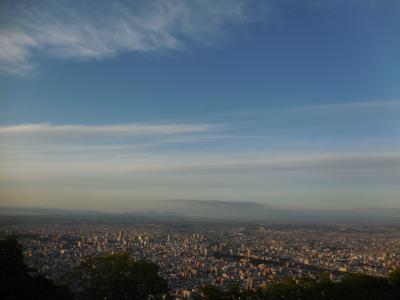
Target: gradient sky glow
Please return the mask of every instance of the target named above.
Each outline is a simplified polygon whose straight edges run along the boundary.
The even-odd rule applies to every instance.
[[[121,210],[151,207],[145,201],[175,199],[253,201],[278,207],[330,209],[375,207],[400,208],[400,1],[345,0],[195,1],[9,1],[0,2],[0,206],[37,206],[86,209]]]

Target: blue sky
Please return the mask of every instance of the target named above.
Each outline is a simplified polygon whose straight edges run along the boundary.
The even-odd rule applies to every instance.
[[[400,3],[396,1],[331,1],[315,0],[293,1],[176,1],[95,2],[87,1],[2,1],[0,30],[0,201],[5,205],[35,205],[55,207],[112,209],[119,210],[147,207],[150,200],[179,199],[254,201],[282,207],[321,208],[400,207],[400,83]]]

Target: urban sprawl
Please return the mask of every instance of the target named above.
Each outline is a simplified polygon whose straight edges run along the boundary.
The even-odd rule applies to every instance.
[[[324,272],[333,280],[339,280],[347,273],[359,272],[377,276],[385,276],[400,265],[400,227],[382,226],[341,225],[329,226],[295,226],[216,223],[157,221],[133,221],[111,220],[38,221],[12,222],[2,224],[2,235],[16,234],[23,245],[27,263],[54,280],[60,280],[88,257],[101,256],[122,252],[126,252],[138,259],[145,259],[159,264],[161,276],[167,278],[177,299],[190,298],[197,293],[202,285],[211,284],[226,287],[236,282],[240,287],[253,289],[265,285],[279,278],[288,277],[296,280],[307,277],[314,278]]]

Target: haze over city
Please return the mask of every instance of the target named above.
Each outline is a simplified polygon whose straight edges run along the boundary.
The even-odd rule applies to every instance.
[[[231,217],[252,209],[291,211],[326,213],[366,211],[384,218],[400,209],[400,33],[399,2],[395,1],[176,1],[79,1],[75,2],[61,1],[0,1],[0,207],[87,210],[106,212],[172,212],[206,217],[215,214],[215,204],[238,202],[242,208],[232,212]],[[199,211],[199,201],[205,201]]]

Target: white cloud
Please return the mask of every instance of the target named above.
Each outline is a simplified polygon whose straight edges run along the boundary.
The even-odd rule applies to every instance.
[[[37,124],[25,124],[9,126],[0,126],[0,137],[11,137],[21,135],[52,137],[64,138],[68,136],[75,136],[79,137],[86,136],[127,136],[150,135],[170,135],[203,132],[214,130],[218,128],[222,128],[222,125],[210,124],[172,124],[152,125],[132,124],[110,125],[54,125],[47,123],[41,123]]]
[[[299,111],[322,111],[331,112],[338,111],[361,110],[370,110],[381,109],[400,108],[400,101],[348,101],[350,102],[334,103],[324,104],[304,106],[294,108],[294,110]]]
[[[138,124],[89,126],[85,125],[67,125],[32,124],[0,127],[0,203],[19,198],[50,203],[75,199],[85,199],[89,194],[95,200],[102,197],[112,199],[154,199],[198,197],[208,199],[249,199],[262,201],[283,192],[288,194],[282,198],[289,202],[298,197],[318,199],[320,195],[336,196],[356,202],[360,193],[373,190],[384,201],[391,201],[398,191],[398,183],[400,176],[400,153],[397,149],[362,149],[321,151],[316,149],[304,150],[294,147],[288,153],[277,149],[237,148],[219,151],[218,144],[224,142],[209,143],[206,138],[222,128],[218,125],[203,124],[142,125]],[[239,138],[234,143],[249,143],[245,136],[244,141]],[[123,204],[112,200],[110,206]]]
[[[59,58],[92,59],[101,59],[114,56],[121,52],[140,51],[150,51],[164,49],[174,49],[181,48],[189,41],[207,45],[212,44],[221,37],[227,24],[240,23],[249,20],[248,7],[248,1],[241,0],[219,1],[206,0],[192,1],[179,0],[167,1],[156,0],[150,1],[82,1],[64,2],[43,0],[41,1],[16,3],[12,1],[5,1],[1,8],[1,16],[4,20],[0,28],[0,71],[13,74],[24,74],[35,68],[34,55],[51,56]]]

